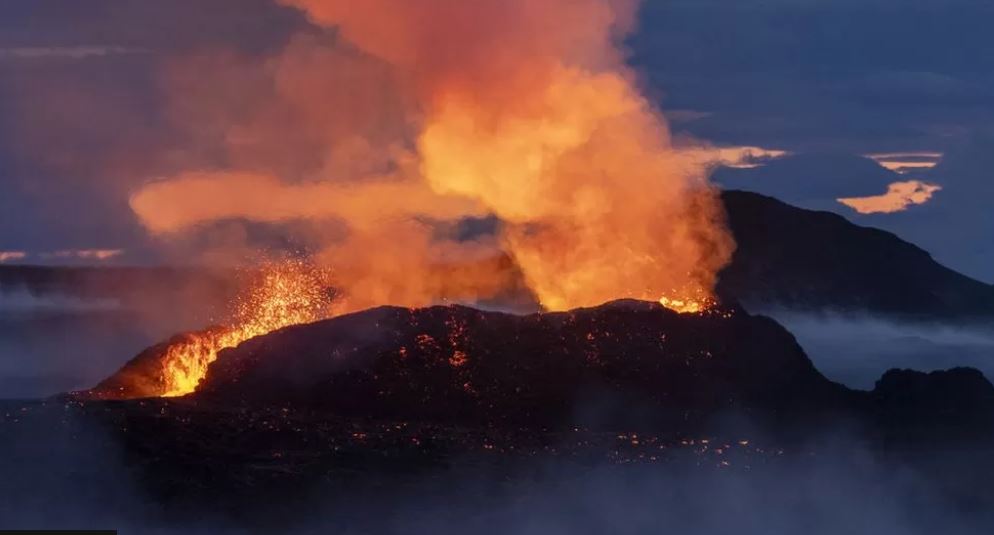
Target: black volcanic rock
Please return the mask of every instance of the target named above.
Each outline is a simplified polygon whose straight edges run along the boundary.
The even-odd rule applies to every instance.
[[[940,265],[925,251],[888,232],[856,225],[836,214],[800,209],[766,196],[742,191],[725,191],[722,195],[731,228],[738,246],[732,262],[721,274],[719,293],[746,303],[760,303],[810,309],[864,310],[868,312],[933,319],[994,318],[994,287],[972,279]]]
[[[820,375],[790,334],[772,320],[737,311],[704,315],[679,315],[656,304],[628,301],[568,312],[518,316],[457,306],[414,309],[383,307],[312,324],[288,328],[222,352],[193,398],[226,405],[315,406],[341,416],[386,419],[528,425],[569,425],[577,423],[616,425],[681,421],[730,409],[760,409],[788,414],[852,407],[858,396]]]

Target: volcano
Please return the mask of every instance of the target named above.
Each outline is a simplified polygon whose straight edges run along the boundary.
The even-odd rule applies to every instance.
[[[308,325],[289,328],[222,353],[199,388],[196,397],[225,404],[318,406],[339,415],[393,419],[550,426],[582,423],[631,424],[635,416],[659,422],[681,420],[730,408],[753,407],[782,411],[843,407],[850,401],[846,391],[820,375],[787,332],[772,321],[736,309],[701,315],[680,315],[652,302],[620,301],[589,309],[519,316],[455,306],[414,309],[384,307]],[[582,422],[585,403],[604,422]]]
[[[194,397],[225,405],[296,405],[321,407],[336,414],[367,417],[544,425],[568,424],[575,408],[587,397],[605,401],[614,416],[645,412],[677,418],[734,407],[758,407],[786,411],[810,407],[838,407],[852,401],[843,388],[828,381],[817,371],[790,334],[773,321],[735,308],[702,314],[678,314],[656,303],[622,301],[568,312],[516,315],[451,305],[417,309],[382,307],[310,324],[289,327],[220,352]],[[99,397],[114,397],[155,379],[171,346],[187,342],[189,336],[209,336],[210,331],[178,337],[144,352],[90,393]]]
[[[462,306],[440,306],[416,309],[381,307],[314,323],[288,327],[221,351],[189,400],[206,406],[253,411],[282,407],[330,414],[343,418],[491,427],[567,428],[574,427],[681,429],[729,412],[746,412],[779,421],[815,423],[825,416],[842,416],[869,421],[882,415],[885,422],[976,421],[994,416],[994,387],[979,373],[953,373],[919,377],[912,381],[898,371],[887,374],[874,392],[854,391],[828,380],[815,368],[791,334],[774,321],[731,306],[701,314],[679,314],[656,303],[619,301],[596,307],[565,312],[518,315],[478,310]],[[172,344],[187,342],[188,334],[145,351],[91,391],[79,394],[85,398],[118,398],[133,387],[155,381]],[[907,397],[916,403],[894,403]]]
[[[155,499],[195,515],[222,507],[240,519],[257,513],[263,522],[282,518],[316,488],[343,497],[375,495],[410,484],[411,478],[482,472],[500,474],[501,481],[527,481],[528,466],[564,462],[579,473],[591,466],[688,466],[741,473],[817,458],[824,435],[839,434],[850,444],[864,445],[889,463],[912,466],[937,486],[952,474],[976,474],[977,483],[947,491],[973,508],[993,468],[985,459],[994,441],[994,385],[973,369],[928,374],[906,371],[889,371],[871,392],[851,390],[822,376],[788,331],[772,320],[729,304],[698,314],[679,314],[656,303],[621,301],[566,312],[517,315],[456,306],[417,308],[379,307],[318,322],[287,327],[220,351],[195,391],[185,396],[120,400],[120,392],[159,382],[170,347],[212,332],[190,333],[146,350],[90,392],[76,393],[58,403],[8,408],[0,429],[16,434],[53,421],[70,436],[79,424],[105,429]],[[960,462],[962,451],[978,452]]]

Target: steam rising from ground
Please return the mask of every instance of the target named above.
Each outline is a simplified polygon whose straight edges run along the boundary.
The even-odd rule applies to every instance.
[[[185,169],[134,193],[130,205],[151,232],[167,238],[220,220],[237,219],[276,223],[304,220],[327,222],[329,229],[314,257],[337,272],[337,282],[355,308],[376,304],[423,305],[442,299],[471,300],[490,298],[502,290],[506,274],[494,264],[482,264],[455,285],[425,284],[437,264],[505,254],[513,259],[528,286],[548,309],[564,309],[622,298],[699,300],[711,296],[716,274],[728,261],[733,247],[698,150],[675,148],[663,117],[640,92],[619,43],[633,28],[637,7],[634,0],[558,0],[408,1],[280,0],[303,11],[320,31],[295,37],[260,70],[253,62],[222,54],[203,56],[175,66],[168,77],[177,124],[190,130],[191,150],[218,154],[210,168]],[[502,222],[494,234],[467,241],[440,230],[455,221],[492,215]]]

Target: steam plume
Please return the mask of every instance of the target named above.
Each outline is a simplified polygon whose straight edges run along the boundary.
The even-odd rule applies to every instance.
[[[435,284],[431,271],[442,262],[504,253],[515,261],[528,287],[550,310],[592,305],[616,298],[703,300],[710,296],[717,272],[728,262],[733,247],[698,151],[676,149],[662,115],[640,92],[619,43],[635,24],[637,4],[634,0],[422,0],[279,0],[304,12],[326,34],[298,36],[268,63],[261,77],[232,57],[199,58],[197,67],[172,72],[178,121],[198,124],[198,142],[218,144],[225,157],[216,170],[193,169],[151,184],[133,195],[131,205],[149,230],[165,236],[220,219],[239,218],[269,222],[310,219],[343,221],[349,229],[316,256],[337,271],[338,283],[355,304],[423,305],[442,298],[469,299],[492,296],[507,277],[494,263],[483,263],[456,284]],[[437,231],[437,225],[493,214],[502,223],[494,238],[466,242]]]

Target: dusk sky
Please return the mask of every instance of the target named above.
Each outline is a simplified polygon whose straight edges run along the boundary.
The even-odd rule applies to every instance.
[[[715,180],[725,186],[762,192],[804,207],[835,211],[858,223],[887,229],[922,247],[948,266],[988,282],[994,282],[994,213],[990,208],[994,159],[994,39],[989,26],[994,6],[989,0],[769,0],[745,3],[738,0],[647,0],[640,16],[638,33],[630,40],[631,60],[676,132],[729,148],[747,146],[787,153],[758,167],[717,170]],[[36,0],[0,4],[0,258],[32,262],[158,262],[164,257],[128,207],[128,196],[139,186],[189,160],[191,130],[176,124],[176,108],[165,95],[175,64],[203,54],[230,54],[262,63],[296,34],[329,32],[309,25],[302,13],[267,0],[214,0],[206,10],[203,0],[148,1],[144,0]],[[898,212],[862,215],[836,200],[884,195],[892,184],[911,181],[937,186],[929,197]]]

